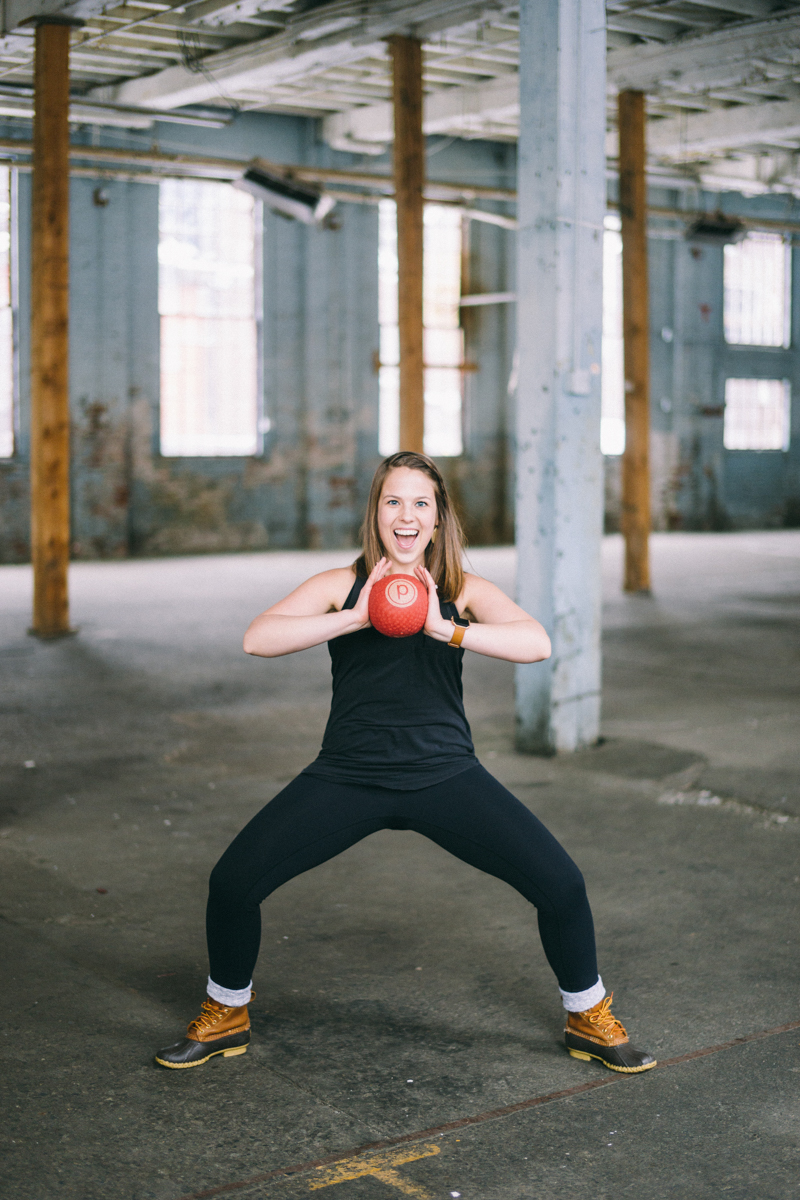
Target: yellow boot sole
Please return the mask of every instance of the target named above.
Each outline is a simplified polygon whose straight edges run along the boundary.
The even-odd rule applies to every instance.
[[[641,1073],[657,1066],[656,1060],[640,1067],[624,1067],[611,1064],[600,1055],[594,1055],[568,1047],[568,1052],[570,1056],[579,1060],[588,1062],[594,1059],[600,1062],[609,1069],[621,1073]]]
[[[192,1062],[176,1063],[168,1062],[156,1056],[156,1061],[161,1065],[170,1069],[185,1069],[198,1066],[208,1062],[210,1058],[220,1054],[224,1057],[231,1057],[245,1054],[248,1048],[248,1044],[243,1046],[230,1048],[224,1050],[212,1051],[206,1056]]]

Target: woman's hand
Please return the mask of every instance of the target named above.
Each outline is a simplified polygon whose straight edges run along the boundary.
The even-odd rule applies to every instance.
[[[365,584],[354,609],[342,608],[353,585],[353,568],[339,568],[324,572],[306,581],[285,598],[255,618],[245,633],[243,647],[246,653],[268,658],[294,653],[360,630],[369,625],[368,602],[372,586],[388,567],[388,560],[384,558],[375,567]]]
[[[467,573],[464,590],[459,598],[459,611],[469,611],[472,621],[464,633],[461,644],[464,648],[486,656],[519,663],[532,663],[548,658],[551,652],[550,641],[543,627],[489,581]],[[428,609],[424,630],[427,635],[441,642],[451,642],[454,630],[453,623],[441,616],[436,584],[429,571],[420,565],[414,572],[428,590]]]
[[[428,609],[423,632],[438,641],[449,642],[453,635],[453,623],[441,616],[437,586],[430,572],[423,566],[418,566],[415,570],[416,575],[426,588],[428,593]]]
[[[369,597],[374,584],[384,576],[390,564],[388,558],[382,557],[375,566],[368,577],[352,610],[353,619],[358,622],[356,631],[365,628],[371,624],[369,617]]]

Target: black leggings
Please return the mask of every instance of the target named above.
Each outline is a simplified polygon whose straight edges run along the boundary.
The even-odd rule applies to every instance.
[[[581,872],[541,822],[479,764],[439,784],[416,791],[401,791],[333,782],[304,774],[297,777],[251,820],[229,847],[211,873],[207,920],[211,980],[228,990],[241,990],[249,985],[260,947],[260,903],[283,883],[338,854],[370,834],[386,828],[412,830],[424,835],[463,861],[510,884],[537,908],[541,940],[548,960],[563,991],[578,992],[593,987],[598,978],[592,917]]]

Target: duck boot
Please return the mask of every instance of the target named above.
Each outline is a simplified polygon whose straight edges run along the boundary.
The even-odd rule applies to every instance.
[[[250,1040],[250,1023],[247,1006],[234,1007],[226,1006],[208,996],[202,1003],[200,1015],[188,1025],[186,1037],[158,1052],[154,1060],[162,1066],[173,1069],[183,1069],[201,1065],[217,1054],[229,1057],[245,1054]],[[251,999],[256,995],[253,991]]]
[[[631,1046],[625,1028],[610,1010],[613,997],[612,993],[590,1009],[583,1012],[568,1012],[565,1033],[565,1041],[569,1054],[575,1058],[587,1061],[596,1059],[612,1070],[625,1073],[639,1073],[655,1067],[658,1063],[652,1055]]]

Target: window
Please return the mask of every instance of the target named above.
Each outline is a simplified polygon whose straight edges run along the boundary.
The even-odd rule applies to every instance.
[[[14,363],[11,270],[11,168],[0,166],[0,458],[10,458],[14,452]]]
[[[608,455],[621,455],[625,447],[625,410],[622,289],[622,245],[619,216],[606,216],[603,246],[603,314],[602,337],[601,440],[602,453]]]
[[[790,243],[781,235],[753,231],[741,243],[724,246],[724,321],[725,339],[730,344],[760,346],[788,347],[790,343]]]
[[[426,204],[424,212],[424,265],[423,288],[424,353],[425,452],[433,456],[455,456],[462,454],[462,394],[463,332],[460,326],[461,257],[462,245],[460,211],[449,207]],[[384,456],[393,453],[399,448],[399,393],[398,276],[396,210],[395,201],[380,202],[378,267],[379,279],[380,372],[379,450]]]
[[[159,305],[161,336],[161,453],[166,456],[251,455],[259,451],[257,343],[257,205],[252,196],[223,183],[175,179],[160,183],[159,224]]]
[[[379,314],[379,452],[385,456],[395,452],[399,447],[399,353],[398,312],[398,275],[396,206],[394,201],[380,201],[379,208],[378,288]]]
[[[730,450],[787,450],[789,446],[790,428],[790,386],[787,380],[728,378],[725,385],[724,431],[724,447]]]

